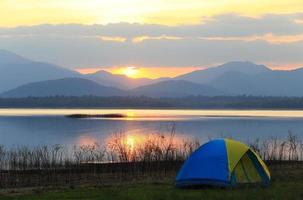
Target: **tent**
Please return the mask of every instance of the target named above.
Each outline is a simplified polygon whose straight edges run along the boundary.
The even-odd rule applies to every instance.
[[[243,143],[229,139],[216,139],[205,144],[198,148],[185,162],[181,168],[176,178],[176,187],[185,187],[201,185],[222,186],[235,186],[241,184],[259,183],[263,185],[268,185],[270,181],[270,174],[266,165],[258,155],[253,150]]]

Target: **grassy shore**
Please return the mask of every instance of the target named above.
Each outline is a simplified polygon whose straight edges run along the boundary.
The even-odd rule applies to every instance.
[[[125,200],[129,199],[136,200],[156,200],[165,199],[169,200],[171,199],[175,200],[184,199],[255,199],[303,199],[303,180],[299,181],[283,181],[273,182],[271,186],[267,188],[257,187],[246,187],[230,189],[218,189],[213,188],[203,189],[176,189],[172,183],[164,183],[158,184],[154,183],[144,184],[138,184],[117,186],[103,187],[83,187],[71,189],[37,189],[29,191],[9,192],[0,196],[0,199],[5,199],[9,200],[13,199],[32,200],[40,199],[46,200],[84,199],[91,200],[104,199],[111,200],[109,199]]]
[[[12,199],[33,200],[37,199],[48,200],[83,199],[87,199],[91,200],[96,199],[121,199],[125,200],[130,199],[137,200],[152,200],[165,199],[169,200],[190,199],[194,200],[197,199],[303,199],[303,162],[269,162],[269,166],[272,176],[272,181],[270,187],[264,187],[252,185],[250,186],[244,186],[237,188],[224,188],[226,189],[216,188],[186,189],[178,189],[174,187],[174,178],[177,171],[173,170],[169,173],[163,174],[162,178],[151,175],[141,179],[137,177],[133,179],[129,179],[125,180],[117,179],[113,182],[97,185],[85,183],[81,185],[57,186],[4,189],[0,190],[0,199]]]

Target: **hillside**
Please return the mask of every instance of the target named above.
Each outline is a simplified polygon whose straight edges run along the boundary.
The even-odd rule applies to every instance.
[[[52,64],[41,62],[37,62],[27,59],[8,51],[0,50],[0,93],[20,86],[24,84],[40,81],[65,78],[66,77],[79,77],[82,76],[78,73]]]
[[[88,80],[80,78],[63,78],[65,79],[51,80],[47,81],[37,82],[26,84],[9,91],[5,92],[0,95],[2,97],[13,97],[17,98],[24,97],[38,97],[59,96],[84,96],[88,95],[105,97],[108,96],[122,96],[126,94],[126,92],[116,88],[103,86],[95,82]]]
[[[132,90],[131,89],[131,94],[136,95],[142,95],[152,97],[181,97],[194,95],[213,96],[219,95],[223,95],[224,93],[216,89],[209,86],[204,85],[182,80],[167,80],[169,81],[164,81],[157,83],[139,87]]]

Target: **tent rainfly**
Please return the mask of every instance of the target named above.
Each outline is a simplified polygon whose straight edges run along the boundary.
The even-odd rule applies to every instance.
[[[235,186],[241,184],[247,184],[258,183],[264,185],[269,185],[270,179],[270,174],[266,165],[258,155],[253,150],[243,143],[229,139],[215,139],[203,145],[194,152],[185,162],[181,168],[176,178],[176,187],[187,187],[201,185],[219,186],[222,187]]]

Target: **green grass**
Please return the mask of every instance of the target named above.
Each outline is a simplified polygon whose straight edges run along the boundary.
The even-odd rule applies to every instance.
[[[7,200],[16,199],[21,200],[60,200],[73,199],[89,200],[102,199],[109,200],[113,199],[130,200],[175,200],[188,199],[192,200],[199,199],[244,199],[269,199],[267,200],[276,199],[303,199],[303,180],[299,181],[273,182],[270,187],[266,188],[260,187],[248,187],[229,189],[177,189],[171,184],[143,184],[104,187],[84,187],[72,189],[58,189],[38,190],[9,193],[10,192],[0,195],[0,199]]]

